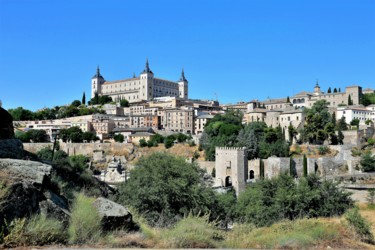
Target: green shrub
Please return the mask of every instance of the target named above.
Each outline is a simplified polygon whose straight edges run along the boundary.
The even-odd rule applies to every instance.
[[[53,218],[48,218],[43,214],[41,215],[36,215],[32,217],[27,221],[25,218],[19,219],[15,219],[10,225],[10,232],[4,239],[4,244],[9,247],[23,246],[44,245],[49,245],[59,243],[66,243],[67,236],[64,232],[63,224],[59,221]]]
[[[367,141],[367,142],[370,146],[374,146],[375,144],[375,139],[373,138],[369,138]]]
[[[326,146],[319,146],[318,149],[318,151],[320,155],[324,155],[328,153],[330,153],[330,148]]]
[[[45,147],[36,152],[38,158],[42,160],[44,160],[51,161],[52,159],[52,151],[50,147]]]
[[[70,156],[68,159],[69,165],[76,171],[81,172],[87,168],[88,167],[89,157],[82,155],[73,155],[75,156]]]
[[[311,248],[317,245],[321,242],[339,240],[339,232],[340,228],[339,225],[330,224],[321,222],[319,219],[301,219],[303,220],[287,221],[283,221],[275,224],[269,227],[256,228],[250,224],[243,224],[235,225],[232,231],[228,233],[228,235],[224,243],[224,247],[229,248],[254,248],[277,249],[302,249]]]
[[[146,147],[147,145],[147,144],[146,140],[142,138],[142,139],[139,140],[139,143],[140,147]]]
[[[121,144],[124,140],[124,135],[120,134],[116,134],[115,136],[114,134],[114,138],[115,142],[120,142]]]
[[[223,235],[215,226],[213,222],[209,222],[209,216],[198,217],[190,215],[183,219],[178,222],[173,228],[165,230],[161,236],[166,248],[213,248],[217,247],[217,241],[223,239]]]
[[[71,216],[69,225],[68,230],[69,238],[69,242],[75,244],[95,243],[99,238],[101,234],[101,224],[99,215],[97,211],[92,204],[95,199],[87,197],[82,193],[78,193],[73,204]]]
[[[359,211],[360,210],[356,207],[347,212],[345,215],[346,219],[351,227],[353,227],[354,230],[361,240],[368,243],[374,243],[374,236],[373,236],[370,224],[360,215]]]
[[[353,157],[361,156],[362,154],[362,153],[361,149],[356,148],[358,147],[353,147],[351,151]]]
[[[364,153],[361,158],[360,163],[363,171],[366,172],[370,172],[375,171],[375,154],[373,157],[370,151],[369,151],[365,153]]]

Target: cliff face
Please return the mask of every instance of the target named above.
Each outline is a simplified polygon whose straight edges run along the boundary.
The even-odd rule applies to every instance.
[[[14,138],[13,117],[12,119],[12,117],[6,110],[1,107],[0,108],[0,140],[3,139],[10,139]]]

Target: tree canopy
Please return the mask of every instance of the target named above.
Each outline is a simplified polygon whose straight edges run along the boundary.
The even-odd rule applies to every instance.
[[[119,187],[119,194],[118,201],[123,204],[136,208],[138,212],[143,213],[149,223],[156,225],[165,226],[190,213],[196,214],[209,212],[215,201],[215,195],[212,189],[205,186],[202,177],[203,173],[199,166],[193,163],[188,163],[185,159],[165,153],[157,152],[149,156],[143,157],[136,163],[136,167],[130,172],[130,179],[128,180]]]
[[[306,123],[302,132],[302,140],[314,144],[322,144],[327,139],[335,140],[335,127],[333,123],[332,124],[332,119],[331,115],[328,110],[328,102],[325,100],[320,100],[315,102],[311,108],[305,108],[304,111],[306,118]]]

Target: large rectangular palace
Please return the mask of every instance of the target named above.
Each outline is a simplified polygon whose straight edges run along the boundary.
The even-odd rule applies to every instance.
[[[92,99],[96,93],[100,96],[105,95],[110,96],[114,101],[118,101],[122,99],[126,99],[131,103],[151,100],[156,97],[170,96],[188,100],[188,82],[184,75],[183,69],[180,78],[177,82],[156,78],[155,78],[153,73],[150,69],[149,64],[147,59],[145,69],[140,73],[139,77],[134,76],[131,78],[113,81],[106,81],[100,73],[101,72],[98,66],[96,74],[92,77],[91,94]]]

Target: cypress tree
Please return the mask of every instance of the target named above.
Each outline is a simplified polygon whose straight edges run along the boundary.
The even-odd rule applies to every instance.
[[[333,92],[336,93],[337,93],[337,89],[335,87]]]
[[[327,91],[327,93],[331,93],[331,87],[329,87]]]
[[[307,167],[307,159],[305,153],[303,156],[303,176],[306,177],[307,177],[308,172]]]
[[[291,177],[295,177],[294,169],[293,164],[293,160],[291,156],[290,158],[290,175]]]
[[[340,89],[339,87],[338,92],[341,92],[341,88]]]
[[[81,103],[84,105],[86,104],[85,92],[83,92],[82,101]]]
[[[353,105],[353,104],[350,94],[348,96],[348,105]]]
[[[264,163],[262,159],[260,159],[260,179],[264,179]]]
[[[287,103],[290,103],[290,99],[288,95],[287,98]]]

